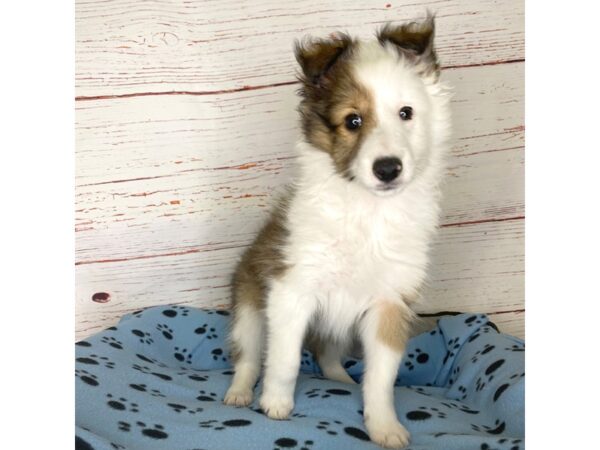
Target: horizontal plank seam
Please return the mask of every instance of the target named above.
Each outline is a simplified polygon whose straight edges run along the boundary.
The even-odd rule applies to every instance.
[[[465,312],[453,311],[441,311],[434,313],[418,313],[417,315],[422,318],[431,317],[438,317],[450,315],[457,315],[462,314]],[[488,315],[495,314],[501,314],[520,313],[524,313],[526,309],[514,309],[516,310],[496,311],[487,312],[483,313]]]
[[[516,217],[503,218],[489,219],[485,219],[474,221],[459,222],[444,224],[440,225],[440,228],[465,226],[483,223],[501,222],[506,221],[521,220],[525,219],[525,216],[514,216]]]
[[[240,245],[235,245],[204,249],[192,249],[179,252],[174,252],[161,254],[145,255],[123,258],[108,259],[100,260],[80,261],[75,263],[75,266],[81,265],[100,264],[105,263],[122,262],[134,260],[148,259],[169,256],[178,256],[212,251],[223,250],[248,247],[245,243]],[[493,219],[484,219],[476,221],[450,223],[441,225],[442,228],[458,226],[465,226],[484,223],[489,223],[516,220],[521,220],[525,218],[524,216],[518,216],[516,217]]]
[[[202,96],[225,94],[272,88],[299,84],[299,81],[296,80],[292,81],[282,82],[265,85],[245,86],[237,88],[209,91],[176,91],[154,92],[146,92],[121,94],[90,96],[76,96],[74,101],[89,101],[100,100],[119,99],[135,97],[152,96],[177,95]],[[520,63],[525,61],[525,58],[521,59],[494,61],[470,64],[458,65],[442,67],[443,70],[449,70],[466,68],[498,65],[505,64]]]
[[[104,185],[108,184],[123,183],[135,181],[141,181],[173,177],[192,172],[207,172],[219,170],[240,170],[249,169],[260,164],[275,161],[280,161],[291,160],[297,158],[296,154],[291,156],[284,156],[273,158],[269,160],[262,160],[254,161],[234,166],[221,166],[208,168],[204,167],[195,169],[189,169],[170,174],[135,178],[114,180],[76,185],[76,188],[85,187]]]

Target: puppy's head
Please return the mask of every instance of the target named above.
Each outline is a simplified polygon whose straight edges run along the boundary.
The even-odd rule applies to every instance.
[[[330,156],[336,172],[350,182],[358,183],[376,194],[387,195],[400,191],[426,168],[430,156],[436,121],[434,104],[439,75],[439,66],[433,45],[434,21],[429,15],[426,20],[398,26],[386,26],[378,32],[377,39],[369,42],[356,40],[344,34],[328,39],[310,39],[296,44],[296,57],[302,70],[300,94],[302,98],[300,109],[303,133],[307,142]]]

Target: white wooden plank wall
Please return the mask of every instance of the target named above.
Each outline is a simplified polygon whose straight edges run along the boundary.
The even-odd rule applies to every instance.
[[[385,21],[400,21],[423,17],[427,7],[437,15],[437,46],[444,69],[443,77],[456,88],[453,106],[456,133],[445,193],[443,224],[433,252],[431,275],[421,312],[458,311],[486,312],[504,331],[520,336],[524,335],[524,103],[523,98],[524,42],[523,3],[511,0],[425,1],[316,1],[264,0],[258,1],[80,0],[76,2],[76,316],[78,339],[115,323],[121,315],[147,306],[172,303],[226,308],[229,301],[229,278],[237,258],[252,239],[267,214],[271,197],[287,182],[294,160],[293,144],[298,134],[295,65],[292,50],[293,40],[307,34],[324,36],[338,29],[366,37]],[[91,301],[97,291],[111,294],[108,303]]]

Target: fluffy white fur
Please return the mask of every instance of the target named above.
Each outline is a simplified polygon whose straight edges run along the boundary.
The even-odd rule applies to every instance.
[[[377,126],[365,140],[350,168],[356,179],[350,182],[337,173],[329,155],[305,142],[300,142],[295,194],[287,212],[286,226],[291,234],[283,252],[289,268],[280,279],[272,280],[266,308],[267,328],[267,349],[261,407],[271,418],[284,419],[291,412],[302,343],[308,328],[332,340],[320,360],[326,375],[338,380],[351,382],[338,361],[348,345],[348,337],[358,335],[362,340],[366,363],[366,371],[363,382],[366,426],[372,440],[384,446],[397,448],[407,444],[409,435],[396,416],[393,401],[393,386],[402,354],[379,340],[376,335],[379,324],[378,307],[389,301],[409,311],[406,299],[415,299],[426,276],[429,244],[438,224],[439,183],[442,178],[450,130],[449,94],[435,78],[422,78],[416,66],[404,62],[393,48],[374,42],[360,45],[354,75],[371,93],[375,103]],[[249,403],[258,373],[255,357],[236,365],[236,375],[225,402],[241,405]],[[396,156],[403,162],[403,171],[395,189],[382,191],[371,169],[376,158]],[[247,318],[237,327],[253,356],[260,351],[262,330],[257,331],[256,318]],[[415,112],[412,121],[401,121],[397,115],[400,108],[409,104]]]

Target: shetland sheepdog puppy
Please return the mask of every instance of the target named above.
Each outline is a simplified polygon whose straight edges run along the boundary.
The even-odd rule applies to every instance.
[[[264,377],[259,406],[272,419],[286,419],[294,407],[294,392],[303,345],[313,351],[325,377],[354,384],[340,362],[355,341],[361,344],[366,367],[362,381],[365,424],[371,439],[383,447],[400,448],[408,444],[410,435],[399,421],[394,408],[394,384],[415,314],[411,311],[427,272],[428,248],[438,225],[440,186],[450,137],[449,91],[439,82],[440,68],[433,45],[434,19],[430,15],[423,21],[381,28],[372,41],[362,41],[341,33],[327,39],[307,39],[296,43],[295,54],[300,67],[300,114],[303,136],[298,145],[298,173],[289,189],[237,266],[233,281],[233,317],[230,335],[235,375],[223,402],[237,406],[249,406],[264,359]]]

